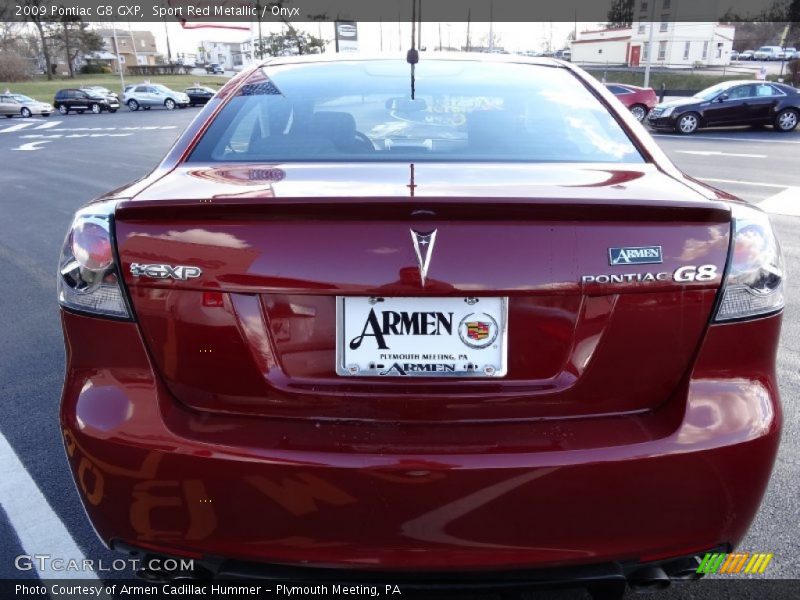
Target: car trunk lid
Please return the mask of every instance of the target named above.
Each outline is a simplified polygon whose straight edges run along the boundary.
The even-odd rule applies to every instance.
[[[117,208],[116,235],[123,274],[144,339],[168,387],[181,402],[201,410],[288,417],[403,421],[532,419],[627,413],[656,409],[678,391],[708,324],[728,252],[730,216],[725,204],[709,200],[651,166],[616,168],[605,165],[364,165],[200,166],[178,168]],[[337,318],[337,298],[406,298],[479,300],[507,299],[506,363],[502,377],[406,377],[393,370],[385,376],[352,377],[337,371],[342,326]],[[424,286],[413,233],[437,232]],[[201,275],[182,278],[178,266],[199,268]],[[142,266],[169,265],[172,275],[156,270],[142,271]],[[420,349],[433,341],[420,335]]]

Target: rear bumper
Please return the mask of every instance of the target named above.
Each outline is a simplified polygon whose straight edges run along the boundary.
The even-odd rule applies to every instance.
[[[683,394],[648,415],[528,423],[523,425],[447,423],[448,436],[422,425],[392,425],[392,435],[371,423],[310,422],[196,413],[175,402],[154,375],[135,325],[63,313],[69,367],[61,405],[61,421],[69,463],[88,514],[101,538],[176,556],[217,557],[261,563],[370,570],[503,570],[598,564],[617,561],[647,562],[688,555],[741,540],[757,510],[778,449],[781,416],[773,365],[781,316],[711,327]],[[478,448],[483,439],[497,440]]]
[[[178,577],[187,577],[199,581],[213,579],[247,581],[252,584],[262,580],[277,586],[316,585],[336,593],[335,585],[346,587],[365,586],[389,589],[400,588],[402,593],[417,591],[471,592],[509,590],[521,591],[535,588],[586,587],[590,589],[611,591],[616,589],[620,598],[628,583],[640,589],[664,587],[670,580],[688,580],[701,578],[697,571],[702,559],[697,555],[693,555],[643,564],[629,561],[578,565],[536,569],[454,570],[411,571],[352,568],[325,568],[257,563],[209,557],[194,560],[189,564],[182,558],[155,553],[120,542],[114,544],[114,550],[126,553],[142,567],[138,572],[141,577],[153,581],[170,581]],[[180,570],[171,572],[159,567],[165,564],[181,564]],[[730,547],[724,546],[710,549],[708,553],[729,552]]]

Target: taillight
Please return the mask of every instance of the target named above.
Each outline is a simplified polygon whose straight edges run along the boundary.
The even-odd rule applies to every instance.
[[[111,233],[114,202],[101,202],[86,207],[78,211],[67,234],[60,257],[57,289],[59,302],[63,307],[83,312],[120,318],[131,318],[119,280],[119,275],[114,258]]]
[[[783,293],[785,273],[782,252],[766,213],[754,207],[739,205],[735,205],[733,211],[733,248],[727,275],[723,284],[722,297],[715,320],[722,321],[760,316],[779,311],[784,307],[784,297]]]

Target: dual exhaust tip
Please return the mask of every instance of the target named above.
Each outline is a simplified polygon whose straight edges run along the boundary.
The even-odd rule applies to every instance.
[[[646,565],[638,568],[625,575],[628,583],[632,590],[641,591],[664,589],[669,586],[672,581],[684,581],[698,579],[702,576],[697,571],[701,561],[700,556],[691,556],[671,560],[663,563]]]

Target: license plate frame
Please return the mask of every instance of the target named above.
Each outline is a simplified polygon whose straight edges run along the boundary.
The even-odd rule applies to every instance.
[[[410,377],[455,379],[474,378],[499,378],[507,376],[508,363],[508,297],[490,297],[446,296],[440,297],[336,296],[336,374],[348,377]],[[400,311],[402,323],[396,321],[398,334],[377,335],[384,329],[384,319],[392,320],[393,315],[386,316],[384,312],[395,313],[395,310],[382,310],[370,321],[375,306],[381,309],[419,308],[417,312]],[[426,325],[438,327],[438,334],[421,335],[422,320],[427,318]],[[418,338],[417,343],[425,348],[410,352],[409,347],[415,340],[410,338]],[[424,310],[436,306],[441,307],[441,311]],[[379,349],[381,340],[389,349]],[[407,326],[409,333],[403,334],[403,325]],[[412,329],[417,318],[416,324],[420,329]],[[351,342],[360,344],[353,349]]]

